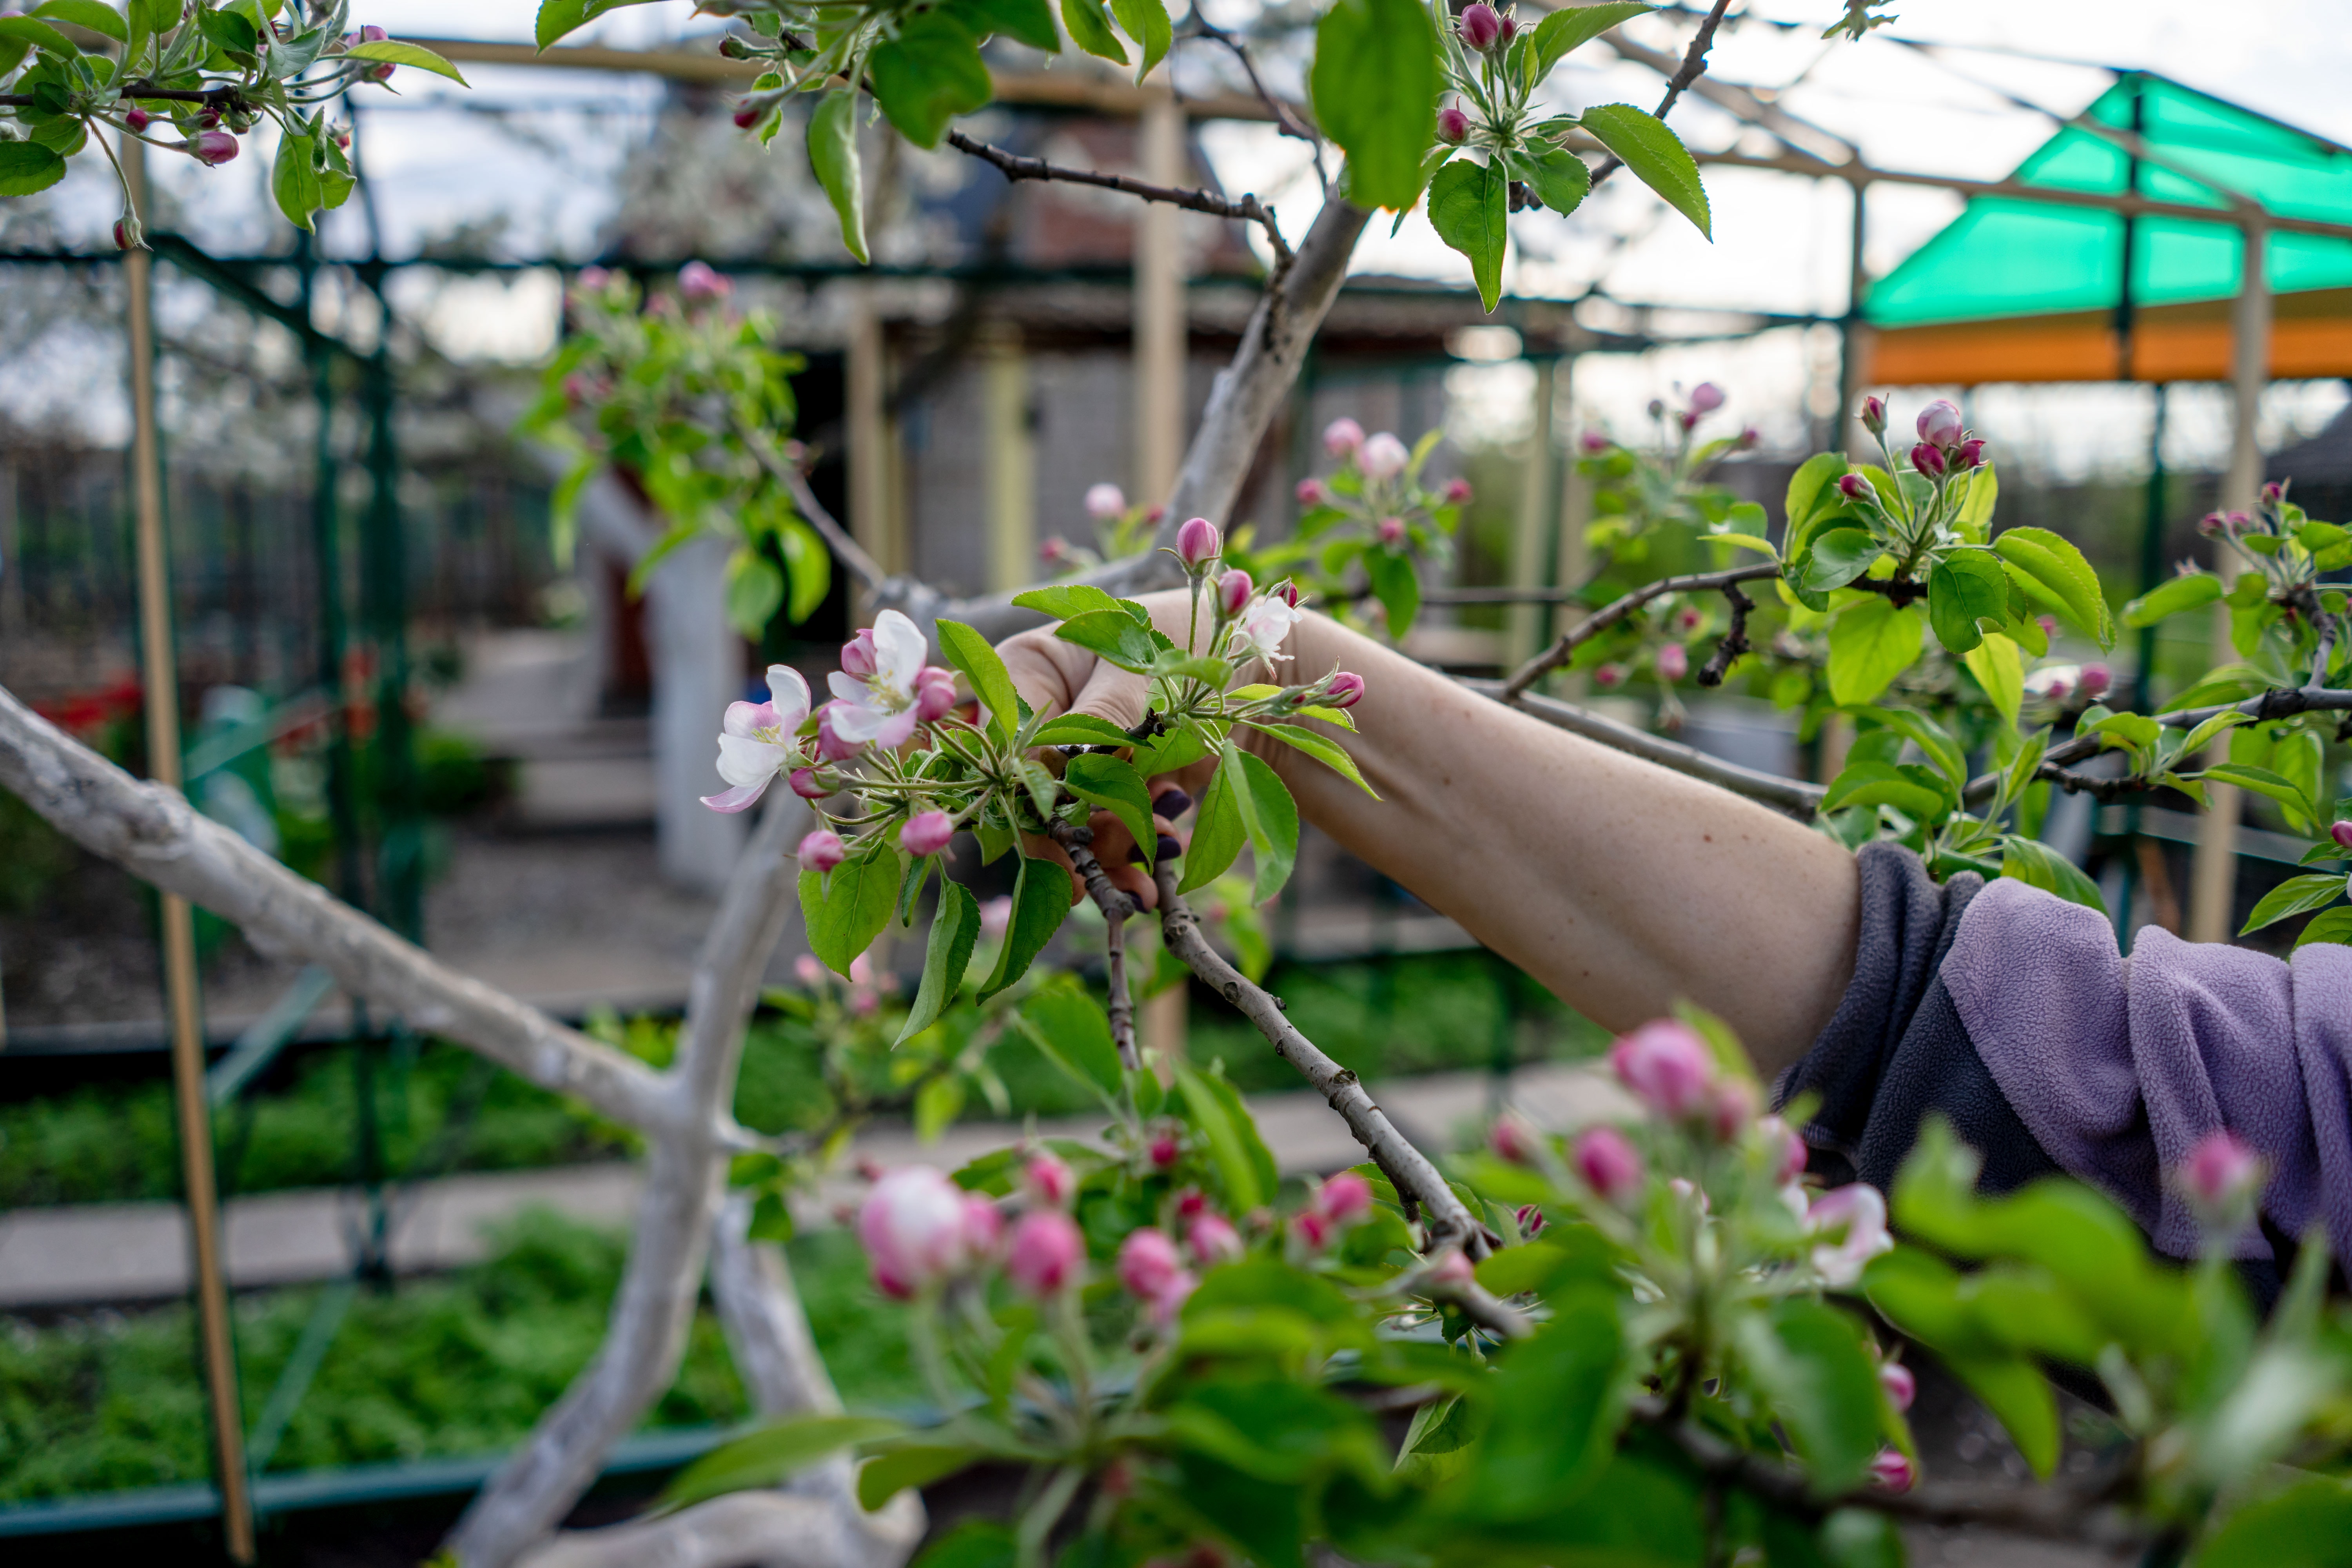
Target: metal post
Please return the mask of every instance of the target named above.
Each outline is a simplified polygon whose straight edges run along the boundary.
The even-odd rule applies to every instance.
[[[2272,304],[2266,276],[2266,230],[2257,215],[2243,223],[2242,284],[2232,308],[2233,447],[2221,498],[2223,510],[2252,510],[2257,502],[2262,462],[2256,429],[2260,396],[2268,379]],[[2228,941],[2235,894],[2240,795],[2235,785],[2209,784],[2207,809],[2193,863],[2188,937],[2194,942]],[[2214,650],[2221,658],[2233,658],[2227,605],[2215,606]]]
[[[256,1548],[243,1449],[242,1419],[223,1264],[204,1057],[193,912],[185,900],[164,893],[159,900],[171,1034],[175,1109],[194,1263],[201,1352],[213,1422],[216,1474],[229,1556],[242,1564],[255,1561]],[[149,772],[159,782],[176,789],[180,782],[181,754],[153,366],[151,256],[135,247],[125,258],[134,434],[132,456],[140,621]],[[142,143],[126,135],[120,150],[127,181],[142,211],[147,207]]]
[[[1581,432],[1576,432],[1560,466],[1557,529],[1552,563],[1552,584],[1572,594],[1581,589],[1591,570],[1587,533],[1591,520],[1591,488],[1580,467]],[[1584,341],[1582,330],[1571,315],[1561,336],[1565,352],[1557,360],[1550,399],[1555,410],[1567,409],[1573,423],[1575,365]],[[1547,643],[1557,636],[1567,617],[1582,614],[1581,606],[1571,603],[1547,606],[1542,634]],[[1573,698],[1583,695],[1585,679],[1580,672],[1558,677],[1562,693]]]
[[[1865,260],[1867,225],[1867,184],[1862,180],[1848,182],[1852,196],[1848,306],[1841,325],[1840,405],[1832,425],[1837,443],[1859,460],[1869,460],[1875,452],[1859,422],[1858,410],[1868,358],[1868,327],[1864,315],[1869,282]]]
[[[1542,585],[1549,561],[1547,545],[1555,496],[1553,476],[1553,429],[1558,366],[1565,361],[1539,357],[1534,363],[1535,377],[1531,399],[1528,443],[1521,466],[1521,492],[1508,581],[1513,587],[1531,588]],[[1545,621],[1544,607],[1532,602],[1515,605],[1510,609],[1508,658],[1514,667],[1534,655],[1539,648]]]
[[[379,919],[409,940],[422,942],[423,837],[420,798],[407,703],[409,678],[405,619],[407,604],[405,541],[398,493],[399,470],[394,426],[395,395],[388,341],[393,316],[382,292],[383,268],[372,262],[362,275],[376,300],[382,326],[375,352],[362,365],[370,429],[368,453],[372,493],[362,532],[362,611],[377,664],[375,749],[379,837],[376,863]]]

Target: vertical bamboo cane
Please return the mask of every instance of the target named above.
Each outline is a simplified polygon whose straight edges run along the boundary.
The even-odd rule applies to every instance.
[[[166,893],[160,898],[177,1127],[194,1262],[201,1351],[212,1418],[223,1521],[229,1555],[242,1564],[255,1561],[255,1537],[245,1466],[241,1412],[224,1273],[204,1058],[192,909],[184,900]],[[176,679],[163,508],[153,365],[151,254],[135,247],[124,257],[134,425],[133,458],[137,572],[147,743],[151,777],[176,789],[181,782]],[[142,143],[126,135],[121,153],[125,174],[140,207],[146,208]]]

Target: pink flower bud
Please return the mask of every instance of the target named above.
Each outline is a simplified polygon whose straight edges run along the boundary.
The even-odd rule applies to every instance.
[[[1027,1213],[1012,1230],[1006,1260],[1006,1274],[1016,1289],[1040,1300],[1054,1297],[1076,1280],[1085,1258],[1083,1242],[1075,1223],[1060,1210],[1045,1209]]]
[[[1580,1179],[1605,1202],[1622,1208],[1639,1195],[1644,1178],[1643,1163],[1638,1152],[1618,1129],[1603,1124],[1589,1128],[1576,1138],[1571,1147],[1572,1159]]]
[[[1874,499],[1875,492],[1868,479],[1858,473],[1848,473],[1836,481],[1840,494],[1849,500],[1857,501],[1866,501]]]
[[[793,793],[803,799],[816,800],[824,798],[835,792],[835,785],[811,767],[793,770],[789,776],[789,784]]]
[[[1947,472],[1947,462],[1943,451],[1935,446],[1923,442],[1916,445],[1911,450],[1910,456],[1913,467],[1918,473],[1930,479],[1942,477]]]
[[[1320,480],[1310,478],[1300,480],[1296,488],[1295,496],[1299,504],[1308,507],[1321,506],[1325,499],[1325,489]]]
[[[194,156],[208,166],[214,166],[236,159],[241,151],[241,144],[235,134],[224,130],[205,130],[185,144]]]
[[[945,811],[933,809],[914,814],[903,826],[899,834],[899,843],[909,854],[919,858],[939,854],[948,847],[956,830],[954,819]]]
[[[1548,1225],[1548,1217],[1539,1205],[1528,1204],[1520,1206],[1514,1214],[1522,1238],[1531,1240],[1539,1236]]]
[[[859,629],[850,641],[843,646],[840,661],[842,672],[855,679],[863,680],[872,679],[878,668],[878,657],[871,628]]]
[[[1910,1460],[1897,1449],[1888,1447],[1881,1450],[1870,1462],[1866,1471],[1871,1484],[1884,1490],[1899,1493],[1910,1490],[1916,1482],[1916,1471]]]
[[[688,262],[679,269],[677,279],[680,295],[690,302],[700,304],[714,302],[731,294],[732,283],[702,261],[696,260]]]
[[[1164,505],[1155,504],[1146,509],[1143,515],[1144,521],[1155,527],[1164,520],[1166,509]]]
[[[1004,1226],[1003,1214],[990,1198],[977,1192],[964,1194],[964,1212],[961,1240],[966,1266],[974,1266],[992,1261],[997,1255],[1003,1244]]]
[[[1365,434],[1360,424],[1352,418],[1342,416],[1328,425],[1323,435],[1323,441],[1328,452],[1335,457],[1345,457],[1356,451],[1365,440]]]
[[[1001,895],[982,902],[980,907],[981,931],[983,938],[990,941],[1001,941],[1009,929],[1012,909],[1012,900],[1009,895]]]
[[[1687,433],[1695,428],[1702,416],[1694,411],[1685,411],[1676,415],[1676,419],[1682,430]]]
[[[1122,516],[1128,509],[1127,500],[1118,486],[1106,482],[1094,484],[1085,492],[1084,504],[1087,514],[1098,521],[1107,521]]]
[[[1506,1112],[1494,1122],[1488,1133],[1488,1147],[1497,1157],[1516,1164],[1533,1164],[1538,1157],[1538,1137],[1524,1120],[1516,1114]]]
[[[1500,43],[1507,47],[1514,39],[1518,30],[1515,18],[1510,15],[1507,14],[1501,16],[1501,31]]]
[[[1498,13],[1483,0],[1478,0],[1463,12],[1458,24],[1458,31],[1464,42],[1472,49],[1484,52],[1496,47],[1502,37],[1502,20]]]
[[[1465,141],[1471,130],[1471,123],[1466,113],[1457,107],[1448,106],[1439,111],[1436,120],[1436,133],[1440,141],[1457,146]]]
[[[2195,1144],[2176,1173],[2182,1192],[2207,1225],[2242,1223],[2261,1189],[2264,1175],[2263,1162],[2252,1148],[2226,1130],[2216,1130]]]
[[[1150,1302],[1150,1316],[1153,1322],[1163,1327],[1173,1322],[1186,1301],[1198,1287],[1199,1279],[1191,1270],[1180,1268],[1164,1288]]]
[[[930,666],[923,668],[918,677],[916,712],[919,721],[929,723],[946,716],[957,705],[958,694],[954,674],[942,667]]]
[[[1732,1143],[1756,1118],[1759,1108],[1759,1097],[1755,1086],[1744,1078],[1724,1078],[1718,1079],[1710,1090],[1707,1109],[1709,1129],[1720,1142]]]
[[[1887,423],[1886,406],[1883,399],[1874,395],[1863,398],[1860,407],[1860,420],[1866,431],[1874,437],[1884,433]]]
[[[1963,440],[1964,427],[1960,412],[1950,400],[1939,399],[1929,403],[1919,414],[1916,420],[1917,432],[1922,440],[1941,448],[1949,448]]]
[[[2219,537],[2226,531],[2226,525],[2223,514],[2217,511],[2209,513],[2199,521],[2198,528],[2200,533],[2209,538]]]
[[[1808,1164],[1809,1152],[1802,1140],[1780,1116],[1763,1117],[1757,1124],[1757,1132],[1766,1151],[1775,1185],[1784,1185],[1801,1177]]]
[[[1221,531],[1205,518],[1195,517],[1183,523],[1178,531],[1176,544],[1179,558],[1189,571],[1199,572],[1222,552]]]
[[[1303,596],[1301,591],[1293,580],[1284,579],[1266,591],[1269,596],[1278,600],[1290,608],[1297,609]]]
[[[1411,461],[1411,453],[1398,437],[1384,430],[1366,439],[1358,454],[1359,466],[1367,477],[1376,481],[1391,479],[1401,475]]]
[[[1218,605],[1223,615],[1227,617],[1238,616],[1250,601],[1255,586],[1249,574],[1238,568],[1223,573],[1217,580]]]
[[[1760,432],[1755,427],[1751,426],[1743,427],[1737,440],[1738,447],[1742,450],[1753,450],[1761,443]]]
[[[846,858],[845,847],[837,835],[829,829],[817,829],[803,837],[798,847],[797,857],[803,868],[824,874],[842,864]]]
[[[1671,624],[1677,635],[1687,637],[1698,630],[1703,622],[1703,615],[1695,607],[1686,605],[1677,610],[1673,616]]]
[[[1055,565],[1070,558],[1073,552],[1067,541],[1059,536],[1053,536],[1045,541],[1039,548],[1040,560],[1045,564]]]
[[[1323,1183],[1314,1200],[1316,1207],[1337,1226],[1345,1226],[1369,1215],[1373,1205],[1373,1197],[1369,1184],[1363,1177],[1351,1171],[1339,1173]]]
[[[1696,1031],[1677,1020],[1659,1018],[1620,1037],[1612,1047],[1609,1060],[1620,1081],[1654,1112],[1676,1119],[1696,1115],[1704,1109],[1716,1075],[1712,1054]]]
[[[2105,692],[2111,685],[2112,678],[2110,670],[2104,664],[2093,663],[2083,667],[2078,675],[2078,689],[2087,696],[2095,698]]]
[[[610,284],[612,278],[610,271],[600,267],[592,266],[583,269],[578,275],[576,280],[577,287],[583,291],[591,293],[601,292]]]
[[[1367,689],[1363,677],[1351,671],[1339,671],[1329,679],[1324,701],[1327,705],[1342,710],[1351,708],[1360,701]]]
[[[1626,669],[1622,665],[1615,663],[1606,663],[1593,668],[1592,679],[1596,685],[1605,689],[1612,689],[1622,684],[1626,678]]]
[[[1849,1289],[1859,1281],[1864,1268],[1872,1258],[1893,1248],[1887,1227],[1885,1198],[1874,1187],[1857,1183],[1825,1192],[1811,1201],[1803,1225],[1807,1233],[1824,1238],[1811,1249],[1811,1261],[1826,1284],[1836,1289]]]
[[[2283,501],[2285,492],[2285,486],[2278,481],[2269,481],[2264,484],[2261,492],[2261,498],[2263,504],[2275,506]]]
[[[1291,1226],[1294,1233],[1299,1237],[1304,1246],[1310,1251],[1319,1251],[1328,1246],[1335,1227],[1327,1216],[1310,1208],[1292,1215]]]
[[[965,1257],[968,1220],[963,1194],[941,1173],[929,1166],[909,1165],[883,1175],[858,1211],[857,1235],[868,1257],[875,1283],[887,1295],[903,1300],[915,1295],[960,1266]]]
[[[1163,1131],[1154,1135],[1147,1144],[1147,1157],[1155,1169],[1168,1169],[1176,1163],[1181,1155],[1181,1144],[1174,1133]]]
[[[1612,443],[1606,434],[1597,429],[1588,429],[1580,436],[1580,444],[1583,451],[1589,454],[1597,454],[1609,448]]]
[[[1659,648],[1655,657],[1656,670],[1661,678],[1669,682],[1678,681],[1687,677],[1689,667],[1687,650],[1681,644],[1666,644]]]
[[[2058,624],[2054,616],[2048,615],[2042,615],[2035,617],[2036,625],[2046,639],[2054,639],[2058,634]]]
[[[1165,1291],[1183,1268],[1176,1244],[1167,1234],[1156,1228],[1147,1227],[1129,1232],[1120,1247],[1116,1269],[1121,1284],[1134,1296],[1146,1301],[1154,1300]]]
[[[1701,384],[1691,392],[1688,406],[1692,412],[1702,415],[1712,412],[1722,406],[1727,396],[1718,385],[1710,382]]]
[[[2252,521],[2248,514],[2242,511],[2232,510],[2226,515],[2225,523],[2231,535],[2242,535],[2251,531],[2252,526]]]
[[[138,237],[135,220],[126,217],[117,219],[112,226],[112,238],[119,251],[128,251],[137,247]]]
[[[142,108],[134,104],[125,111],[124,120],[127,128],[134,132],[143,132],[152,121],[152,116]]]
[[[1223,1216],[1213,1213],[1203,1213],[1192,1219],[1188,1234],[1189,1246],[1196,1258],[1203,1268],[1239,1259],[1245,1251],[1244,1243],[1234,1226]]]
[[[1384,545],[1391,547],[1401,544],[1406,538],[1406,528],[1402,520],[1392,516],[1381,518],[1378,522],[1376,531],[1381,542]]]
[[[364,42],[387,41],[388,34],[383,26],[370,24],[362,26],[359,34],[360,41]]]
[[[2352,820],[2336,820],[2329,829],[2330,836],[2339,847],[2352,851]]]
[[[1902,1363],[1888,1362],[1881,1364],[1878,1370],[1879,1380],[1887,1397],[1898,1412],[1908,1411],[1916,1397],[1916,1384],[1915,1374]]]
[[[1030,1159],[1024,1172],[1024,1185],[1033,1202],[1041,1206],[1056,1208],[1067,1206],[1075,1192],[1076,1179],[1067,1163],[1051,1153],[1041,1153]]]
[[[828,973],[822,963],[811,954],[804,953],[794,959],[794,976],[804,988],[814,989],[825,983]]]
[[[748,97],[740,101],[733,112],[733,121],[739,129],[750,130],[762,119],[766,111],[761,100],[754,97]]]
[[[1951,453],[1951,465],[1954,472],[1967,472],[1980,465],[1985,443],[1981,438],[1971,438],[1959,444]]]
[[[1441,1289],[1457,1289],[1475,1282],[1475,1268],[1459,1248],[1451,1248],[1423,1271],[1423,1279],[1425,1286]]]
[[[1474,489],[1466,479],[1458,477],[1450,480],[1444,489],[1444,498],[1447,504],[1459,505],[1466,504],[1473,499]]]

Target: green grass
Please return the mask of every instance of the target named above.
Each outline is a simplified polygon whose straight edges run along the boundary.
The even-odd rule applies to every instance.
[[[354,1303],[268,1466],[273,1472],[494,1452],[518,1441],[594,1352],[621,1268],[625,1238],[541,1212],[516,1220],[493,1258],[449,1277],[402,1281],[387,1292],[363,1290]],[[177,1306],[133,1314],[100,1313],[47,1326],[0,1319],[0,1504],[205,1479],[207,1474],[205,1406],[188,1310]],[[871,1289],[852,1237],[827,1230],[796,1239],[790,1251],[814,1331],[845,1397],[855,1406],[905,1405],[920,1397],[898,1318]],[[250,1432],[321,1290],[303,1288],[240,1297],[235,1315],[246,1423]],[[646,1418],[646,1428],[730,1423],[745,1415],[744,1397],[708,1307],[698,1315],[679,1376]]]
[[[1500,960],[1478,952],[1315,965],[1278,965],[1270,979],[1302,1029],[1344,1065],[1374,1078],[1590,1053],[1601,1044],[1599,1033]],[[411,1053],[383,1046],[369,1048],[382,1170],[392,1174],[524,1169],[625,1156],[634,1145],[627,1131],[448,1044],[432,1042]],[[167,1082],[89,1085],[66,1093],[0,1106],[0,1207],[176,1198],[180,1181]],[[360,1173],[359,1092],[352,1051],[346,1047],[305,1055],[282,1086],[247,1095],[215,1120],[224,1191],[244,1193],[349,1184]],[[739,1079],[735,1113],[746,1125],[771,1132],[812,1124],[824,1114],[817,1042],[802,1025],[771,1015],[751,1028]],[[1237,1014],[1211,999],[1192,1007],[1188,1051],[1200,1063],[1222,1058],[1234,1079],[1248,1091],[1298,1088],[1297,1077]],[[1083,1113],[1095,1102],[1018,1035],[1008,1035],[991,1054],[1017,1115]]]

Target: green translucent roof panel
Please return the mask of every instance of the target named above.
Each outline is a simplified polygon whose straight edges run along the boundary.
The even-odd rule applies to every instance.
[[[1903,326],[2115,308],[2121,303],[2126,218],[2121,214],[1979,196],[1960,215],[1870,289],[1865,314],[1878,325]],[[2090,107],[2089,117],[2121,129],[2137,129],[2155,156],[2135,171],[2139,194],[2168,202],[2225,209],[2225,200],[2195,176],[2202,175],[2282,215],[2352,224],[2352,151],[2157,76],[2129,72]],[[2133,240],[2132,299],[2142,305],[2226,299],[2239,289],[2242,242],[2233,226],[2143,216]],[[2130,153],[2084,129],[2065,127],[2022,163],[2012,177],[2025,184],[2120,195],[2131,188],[2136,176]],[[2265,267],[2272,289],[2280,292],[2352,286],[2352,240],[2274,233]]]

